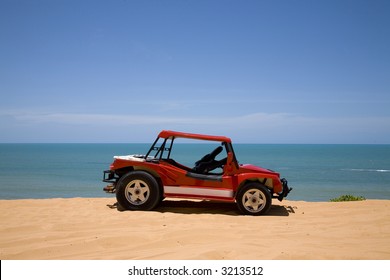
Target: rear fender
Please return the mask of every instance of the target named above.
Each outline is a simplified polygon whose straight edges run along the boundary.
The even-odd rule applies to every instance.
[[[130,172],[137,171],[142,171],[146,172],[150,174],[157,179],[157,178],[160,179],[160,177],[158,173],[154,170],[150,168],[146,168],[143,166],[128,166],[123,168],[117,169],[116,168],[115,173],[118,175],[119,179],[124,175]]]
[[[148,172],[149,173],[155,177],[158,178],[160,177],[158,173],[155,169],[156,164],[137,161],[128,160],[119,158],[116,158],[114,162],[113,162],[111,166],[111,170],[114,170],[120,177],[125,174],[129,172],[137,170],[142,171]]]
[[[151,168],[148,168],[144,166],[133,166],[134,170],[141,171],[143,171],[149,173],[154,177],[156,178],[160,178],[160,177],[157,171]]]

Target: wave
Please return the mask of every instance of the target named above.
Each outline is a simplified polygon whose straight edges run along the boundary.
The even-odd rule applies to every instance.
[[[347,171],[362,172],[378,172],[383,173],[390,172],[390,170],[386,169],[343,169],[341,170]]]

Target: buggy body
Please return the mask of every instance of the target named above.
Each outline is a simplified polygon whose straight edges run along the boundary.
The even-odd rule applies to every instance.
[[[215,200],[236,203],[242,213],[248,215],[259,215],[267,213],[271,206],[273,197],[282,201],[292,189],[288,187],[287,179],[280,178],[280,173],[250,164],[239,164],[230,138],[223,136],[216,136],[164,130],[159,133],[157,138],[145,155],[135,155],[115,156],[109,170],[104,170],[103,181],[109,183],[104,189],[106,192],[115,193],[118,202],[122,208],[130,210],[153,210],[164,198],[176,198],[210,200]],[[176,161],[175,150],[179,139],[190,141],[199,141],[217,146],[197,160],[192,166]],[[192,153],[190,149],[187,153]]]

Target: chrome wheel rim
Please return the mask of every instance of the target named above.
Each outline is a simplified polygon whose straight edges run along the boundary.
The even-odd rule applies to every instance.
[[[254,213],[260,212],[265,207],[266,203],[266,198],[265,194],[261,191],[257,189],[251,189],[247,191],[246,191],[242,198],[242,204],[245,208],[248,211]]]
[[[141,180],[136,179],[138,180],[133,180],[127,184],[126,188],[125,189],[125,194],[126,198],[131,204],[136,205],[140,205],[144,203],[148,200],[150,194],[150,190],[148,184]]]

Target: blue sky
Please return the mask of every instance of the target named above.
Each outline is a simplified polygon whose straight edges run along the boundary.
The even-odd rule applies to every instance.
[[[251,143],[390,143],[390,1],[328,0],[321,1],[243,0],[122,1],[52,0],[0,0],[0,142],[152,142],[159,131],[165,129],[230,136],[234,142]]]

